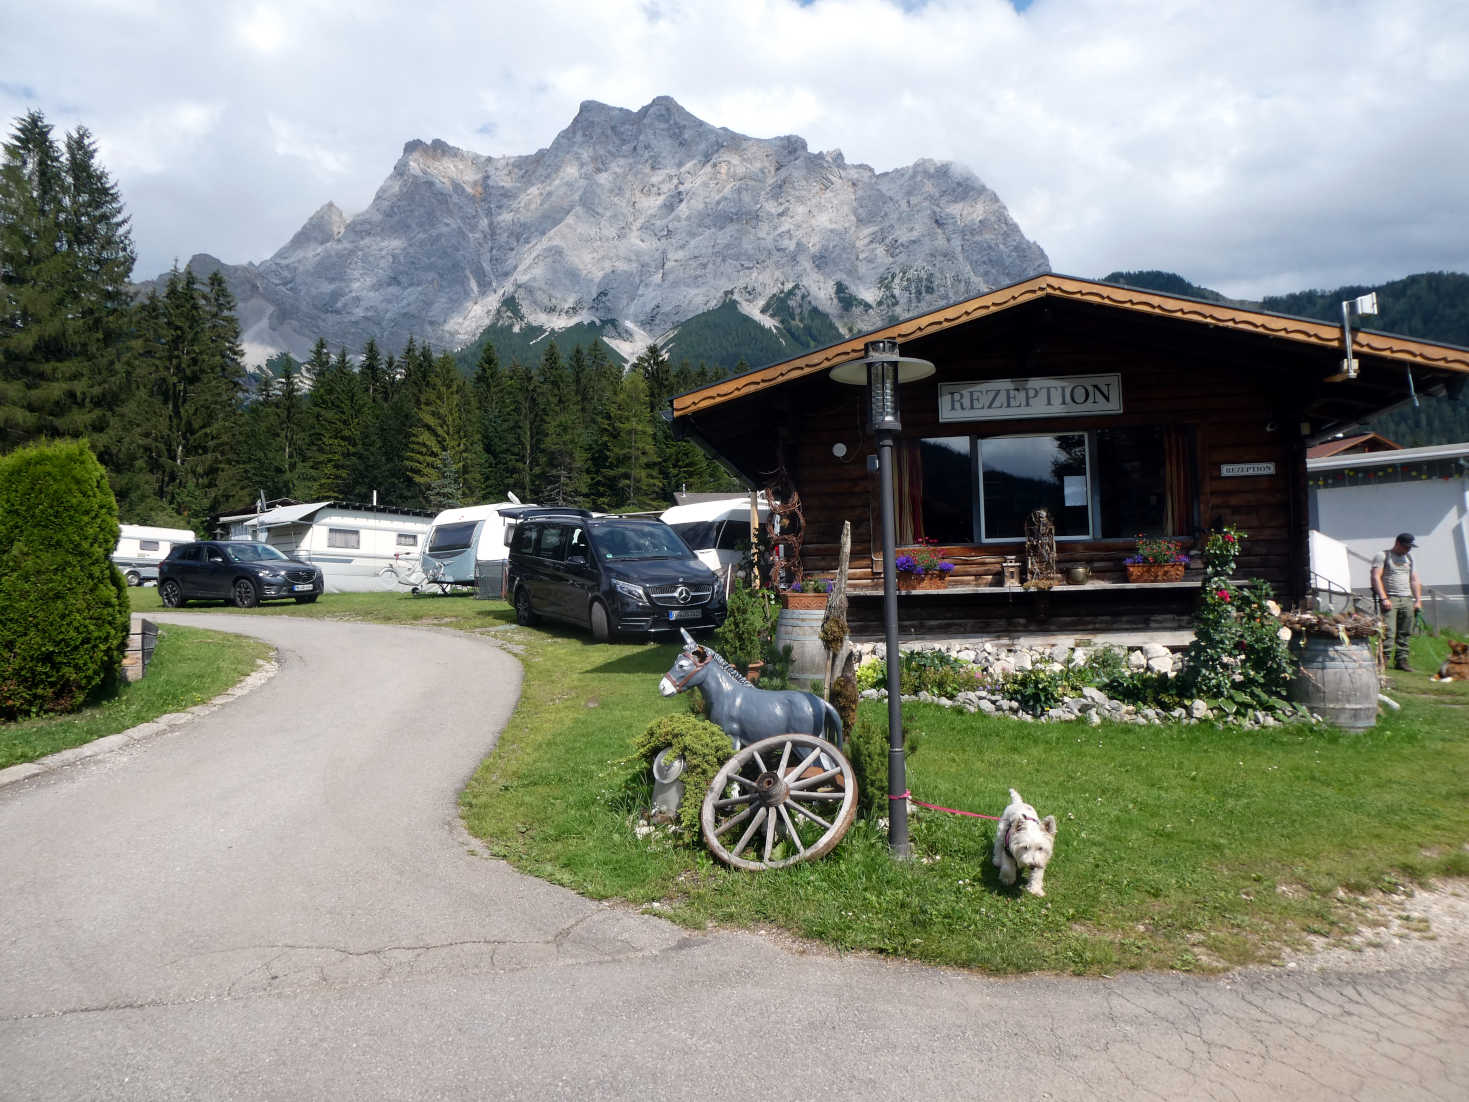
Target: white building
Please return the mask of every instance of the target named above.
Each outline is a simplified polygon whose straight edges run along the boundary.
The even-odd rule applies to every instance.
[[[1346,545],[1352,588],[1359,592],[1370,592],[1370,559],[1390,546],[1398,532],[1409,532],[1415,536],[1414,564],[1425,589],[1425,613],[1438,627],[1469,628],[1466,598],[1469,594],[1469,443],[1332,456],[1307,461],[1311,527]]]
[[[434,514],[426,511],[390,508],[367,503],[323,502],[280,506],[258,513],[220,517],[227,538],[265,542],[292,557],[321,567],[327,593],[374,591],[395,588],[396,579],[382,576],[396,563],[416,567]]]

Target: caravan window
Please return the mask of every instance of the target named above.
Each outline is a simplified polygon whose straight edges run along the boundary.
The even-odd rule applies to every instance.
[[[674,524],[670,526],[692,549],[711,549],[721,546],[719,539],[719,531],[722,521],[697,521]]]
[[[158,540],[143,539],[139,541],[139,547],[140,551],[158,551],[160,547]]]
[[[328,548],[360,549],[360,533],[356,530],[348,530],[328,528]]]
[[[398,533],[396,537],[396,545],[402,547],[416,547],[418,538],[416,533]]]
[[[429,553],[460,551],[467,549],[472,545],[474,535],[478,522],[467,521],[439,526],[433,532],[427,549]]]

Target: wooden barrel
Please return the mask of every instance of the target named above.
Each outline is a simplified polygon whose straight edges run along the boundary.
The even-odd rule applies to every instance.
[[[1378,706],[1379,683],[1373,651],[1366,642],[1355,641],[1345,645],[1335,638],[1306,634],[1292,649],[1300,663],[1300,669],[1290,686],[1289,699],[1300,702],[1327,722],[1346,730],[1361,730],[1375,726]]]
[[[792,649],[789,675],[790,687],[820,693],[825,677],[828,655],[820,638],[820,630],[825,614],[825,609],[807,610],[791,608],[782,610],[777,625],[774,641],[777,652],[789,645]]]

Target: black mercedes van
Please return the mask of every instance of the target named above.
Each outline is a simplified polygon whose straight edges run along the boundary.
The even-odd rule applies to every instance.
[[[604,641],[619,633],[631,634],[718,627],[727,615],[723,588],[718,578],[665,522],[652,518],[597,516],[583,510],[535,509],[521,514],[508,552],[506,590],[521,625],[531,625],[541,616],[588,628],[596,640]]]

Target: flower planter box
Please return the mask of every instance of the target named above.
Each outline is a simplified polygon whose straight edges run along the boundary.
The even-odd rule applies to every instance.
[[[1184,580],[1186,567],[1185,563],[1169,563],[1155,564],[1144,563],[1140,564],[1125,564],[1127,580],[1131,583],[1175,582]]]
[[[781,598],[782,608],[790,610],[823,610],[827,607],[828,595],[823,593],[811,593],[792,591],[781,591]]]
[[[943,573],[935,573],[920,575],[899,571],[897,575],[897,590],[927,590],[942,589],[947,586],[948,576]]]

